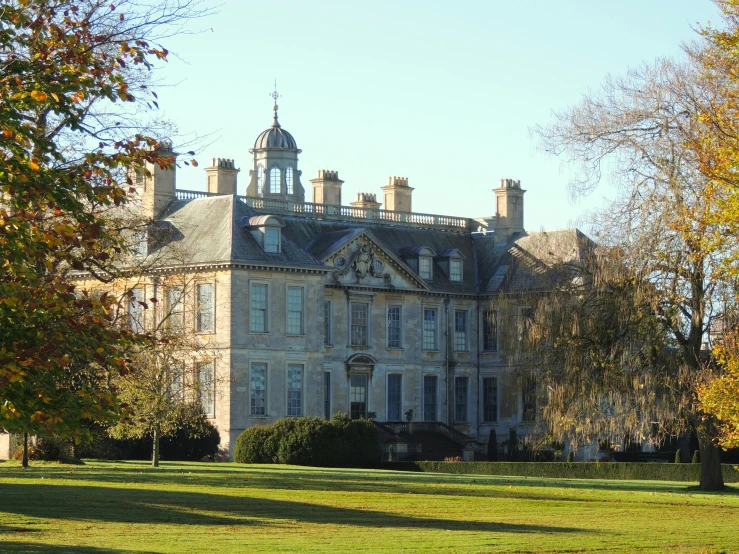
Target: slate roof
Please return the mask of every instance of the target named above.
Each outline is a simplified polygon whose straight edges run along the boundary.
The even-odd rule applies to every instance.
[[[265,253],[251,232],[248,223],[250,219],[267,213],[252,209],[234,196],[212,196],[173,202],[159,221],[171,230],[171,242],[187,253],[192,264],[229,263],[262,264],[316,269],[326,267],[322,263],[339,249],[364,233],[395,258],[401,260],[405,254],[427,247],[438,253],[459,252],[463,257],[463,282],[450,282],[440,255],[434,259],[433,281],[425,281],[432,291],[451,294],[490,294],[498,291],[536,289],[542,286],[542,277],[551,278],[549,271],[564,260],[568,263],[575,263],[582,257],[583,249],[594,244],[577,229],[514,234],[506,244],[496,243],[492,235],[481,235],[430,228],[406,227],[370,221],[324,220],[294,216],[277,215],[283,223],[280,253]]]

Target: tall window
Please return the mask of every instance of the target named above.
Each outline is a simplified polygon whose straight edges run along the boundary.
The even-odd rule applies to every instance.
[[[396,374],[389,374],[387,377],[387,421],[401,421],[402,401],[402,375]]]
[[[485,309],[483,312],[483,319],[482,323],[483,331],[483,351],[490,351],[494,352],[498,350],[497,331],[497,311],[490,309]]]
[[[327,371],[328,372],[324,372],[324,380],[323,384],[324,394],[324,415],[325,419],[331,419],[331,373]]]
[[[419,257],[419,274],[421,278],[429,280],[432,279],[432,258],[428,257]]]
[[[324,346],[333,346],[333,339],[332,335],[333,327],[333,319],[332,302],[328,300],[324,300]]]
[[[438,377],[435,375],[425,375],[423,379],[423,420],[429,422],[437,420],[437,403]]]
[[[260,163],[257,167],[257,195],[263,193],[265,176],[264,172],[264,168]]]
[[[534,314],[533,308],[529,307],[521,307],[520,310],[520,339],[524,340],[528,338],[533,324]]]
[[[437,350],[437,309],[429,308],[424,309],[423,334],[423,338],[422,345],[424,350]]]
[[[454,345],[454,351],[465,351],[468,349],[467,342],[467,311],[461,310],[455,310]]]
[[[269,177],[269,192],[272,194],[280,194],[280,169],[274,165],[270,170]]]
[[[455,377],[455,422],[459,422],[463,423],[468,422],[468,392],[469,378],[465,376],[463,377]]]
[[[387,309],[387,348],[401,348],[401,306],[389,306]]]
[[[267,363],[251,363],[250,384],[250,415],[255,416],[266,416],[266,383]]]
[[[286,189],[286,193],[290,195],[294,194],[293,176],[294,172],[293,168],[290,166],[288,166],[285,172]]]
[[[536,420],[537,405],[536,392],[536,381],[533,377],[524,378],[522,385],[522,422],[535,422]]]
[[[352,374],[350,380],[350,415],[351,419],[366,418],[367,414],[367,386],[368,376],[365,374]]]
[[[144,329],[144,309],[143,305],[144,297],[144,288],[135,288],[131,290],[131,295],[128,301],[128,317],[130,329],[135,333],[142,333]]]
[[[182,286],[170,286],[167,290],[167,303],[168,317],[167,321],[169,329],[176,332],[181,332],[184,328],[184,313],[183,290]]]
[[[204,412],[207,417],[215,417],[213,364],[210,362],[199,364],[198,367],[200,401]]]
[[[145,257],[148,253],[148,235],[146,231],[142,231],[136,233],[134,237],[134,254],[139,257]]]
[[[264,251],[270,253],[280,253],[280,230],[278,229],[266,228],[264,232]]]
[[[303,365],[291,364],[288,367],[288,373],[287,378],[288,382],[287,399],[287,416],[292,417],[298,417],[302,416],[302,399],[303,377]]]
[[[206,283],[197,285],[197,299],[196,326],[198,332],[212,332],[214,322],[213,314],[214,310],[213,299],[213,284]]]
[[[351,323],[350,342],[351,346],[368,346],[368,311],[369,305],[365,303],[351,303]]]
[[[267,284],[262,284],[252,283],[250,290],[250,332],[255,333],[267,333]]]
[[[460,282],[463,280],[462,261],[460,260],[450,260],[450,281]]]
[[[184,376],[183,365],[180,363],[174,363],[169,365],[169,376],[170,384],[169,389],[172,402],[176,404],[183,399],[184,391],[184,385],[183,380]]]
[[[483,407],[483,422],[497,422],[497,377],[487,377],[482,379]]]
[[[286,333],[289,335],[303,335],[303,295],[304,289],[301,287],[288,287],[287,292],[287,320]]]

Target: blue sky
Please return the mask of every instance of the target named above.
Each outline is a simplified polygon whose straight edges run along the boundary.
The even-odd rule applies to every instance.
[[[530,128],[551,121],[551,113],[577,103],[589,89],[596,89],[607,74],[623,74],[627,69],[663,56],[681,56],[680,43],[695,39],[695,24],[719,19],[711,0],[624,0],[613,2],[586,0],[451,1],[269,1],[225,0],[215,14],[190,26],[204,32],[170,39],[164,44],[176,54],[159,75],[174,86],[158,88],[162,116],[175,122],[182,134],[208,135],[198,158],[200,168],[183,167],[178,173],[178,188],[205,190],[204,168],[212,157],[234,158],[240,169],[239,194],[244,194],[252,163],[249,151],[257,135],[271,124],[271,91],[277,78],[281,122],[302,148],[299,164],[308,201],[311,196],[309,181],[319,169],[337,169],[344,183],[344,204],[355,198],[357,192],[378,192],[390,175],[406,176],[414,189],[413,211],[475,217],[494,214],[494,188],[502,177],[520,179],[525,195],[525,226],[530,230],[561,228],[575,224],[586,209],[600,204],[612,192],[606,185],[585,200],[573,204],[568,195],[568,175],[558,160],[539,152]]]

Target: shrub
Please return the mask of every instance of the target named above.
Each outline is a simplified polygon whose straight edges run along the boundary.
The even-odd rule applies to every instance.
[[[568,452],[567,457],[567,462],[569,463],[573,463],[574,461],[574,452],[571,448]]]
[[[206,458],[214,459],[217,454],[220,441],[220,435],[216,427],[203,415],[199,418],[188,420],[183,426],[172,435],[165,436],[160,439],[160,456],[161,460],[184,461],[199,461]],[[147,443],[151,443],[152,439],[148,439]]]
[[[674,463],[678,464],[682,462],[681,457],[681,451],[679,448],[677,451],[676,449]]]
[[[487,455],[488,461],[498,461],[498,452],[497,437],[495,429],[491,429],[490,431],[488,443],[487,448]]]
[[[455,456],[453,457],[445,457],[444,462],[446,462],[463,463],[464,461],[462,457],[460,456]]]
[[[691,463],[694,464],[700,464],[700,455],[699,450],[695,450],[693,453]]]
[[[54,435],[43,436],[38,438],[35,450],[36,459],[46,461],[59,461],[65,463],[79,463],[79,459],[75,457],[74,453],[73,442],[68,438]]]
[[[509,451],[509,461],[518,461],[518,442],[516,430],[515,428],[510,428],[509,431],[508,447]]]
[[[328,467],[351,467],[362,466],[379,462],[381,455],[378,433],[370,420],[351,420],[344,414],[338,414],[330,420],[319,418],[287,418],[279,420],[271,425],[250,428],[241,433],[237,439],[234,450],[234,460],[239,463],[279,463]]]

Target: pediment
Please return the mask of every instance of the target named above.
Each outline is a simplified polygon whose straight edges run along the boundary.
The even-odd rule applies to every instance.
[[[364,232],[352,238],[345,243],[323,260],[324,265],[335,268],[333,272],[328,275],[330,282],[347,286],[366,286],[376,288],[411,289],[421,289],[428,290],[428,286],[408,265],[386,249],[368,232]]]

